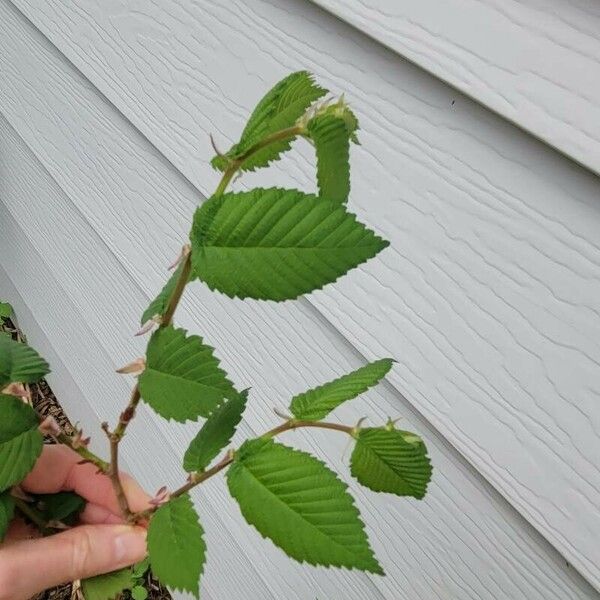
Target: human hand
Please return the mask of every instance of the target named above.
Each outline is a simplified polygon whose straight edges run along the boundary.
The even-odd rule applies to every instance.
[[[140,561],[146,556],[146,532],[144,528],[125,525],[119,514],[118,504],[109,478],[97,473],[97,468],[90,464],[78,464],[82,458],[66,446],[46,446],[33,470],[21,485],[24,491],[32,493],[55,493],[61,491],[75,491],[88,502],[80,517],[81,525],[55,535],[42,538],[20,518],[12,522],[4,543],[0,547],[0,600],[26,600],[37,593],[61,584],[116,570]],[[149,497],[130,476],[122,474],[122,483],[132,511],[140,511],[149,507]]]

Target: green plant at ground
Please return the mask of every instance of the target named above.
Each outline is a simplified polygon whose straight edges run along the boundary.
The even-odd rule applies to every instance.
[[[4,302],[0,301],[0,319],[9,318],[11,317],[13,313],[13,309],[11,305],[7,302]]]
[[[275,440],[280,433],[301,428],[319,428],[350,437],[354,444],[349,473],[370,490],[420,499],[425,495],[432,471],[426,448],[419,435],[396,428],[393,421],[371,428],[325,420],[337,407],[363,393],[383,379],[392,367],[393,359],[378,360],[290,399],[289,414],[276,413],[283,421],[261,435],[227,450],[252,394],[247,390],[240,392],[221,367],[213,349],[202,338],[172,324],[174,316],[186,285],[197,280],[232,298],[289,301],[327,285],[384,249],[388,243],[356,219],[346,206],[350,189],[349,146],[357,141],[358,121],[342,97],[338,101],[323,100],[327,93],[307,72],[295,72],[281,81],[258,103],[237,143],[224,153],[218,152],[211,165],[223,174],[214,194],[195,211],[188,244],[184,245],[175,272],[142,316],[143,332],[153,330],[144,359],[138,359],[118,371],[139,376],[129,401],[114,428],[102,424],[110,446],[110,461],[92,454],[80,432],[70,437],[51,423],[40,424],[36,413],[20,399],[27,385],[48,373],[48,365],[32,348],[7,338],[0,338],[0,466],[0,537],[16,509],[43,523],[46,531],[67,517],[64,497],[60,519],[46,515],[10,492],[32,468],[42,449],[42,430],[69,446],[111,478],[124,518],[133,523],[148,521],[148,552],[152,572],[168,587],[197,594],[207,551],[202,528],[189,492],[224,470],[228,488],[248,523],[297,561],[384,574],[370,546],[358,511],[346,485],[320,459]],[[119,447],[142,401],[166,419],[184,422],[205,419],[182,460],[188,479],[177,490],[161,490],[149,510],[131,512],[119,476]],[[315,146],[317,195],[295,189],[259,188],[241,192],[227,191],[235,176],[268,166],[288,151],[296,140],[304,140]],[[101,576],[82,582],[89,600],[109,600],[125,589],[135,589],[137,568]]]

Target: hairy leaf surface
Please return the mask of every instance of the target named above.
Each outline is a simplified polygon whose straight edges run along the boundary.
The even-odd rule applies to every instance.
[[[283,301],[321,288],[381,251],[389,244],[360,223],[337,202],[326,200],[294,190],[257,188],[249,192],[227,194],[212,198],[196,211],[191,237],[192,245],[192,261],[195,273],[210,287],[233,297]]]
[[[33,467],[42,450],[43,436],[38,430],[38,420],[34,410],[17,397],[0,394],[0,492],[22,481]]]
[[[350,138],[346,124],[342,119],[329,115],[325,115],[311,120],[308,125],[308,132],[315,145],[317,160],[317,180],[320,196],[327,199],[343,204],[347,201],[350,190],[350,173],[349,154]]]
[[[269,538],[292,558],[315,565],[321,565],[354,568],[375,573],[382,573],[382,569],[373,555],[358,512],[345,484],[320,461],[311,455],[265,439],[246,441],[239,450],[227,476],[230,493],[237,501],[245,519],[264,536]]]
[[[81,584],[85,600],[116,600],[124,590],[130,590],[133,584],[132,576],[130,567],[120,570],[86,579],[82,580]]]
[[[9,336],[0,336],[0,390],[9,383],[14,382],[20,382],[29,383],[37,381],[43,377],[50,371],[48,363],[32,348],[26,344],[12,340]]]
[[[0,493],[0,542],[2,542],[7,531],[9,523],[12,519],[14,512],[14,500],[10,494],[10,490]]]
[[[222,156],[217,155],[211,160],[212,167],[223,172],[232,161],[238,158],[253,145],[270,134],[292,127],[311,105],[316,100],[328,92],[313,82],[312,75],[305,71],[300,71],[289,75],[274,86],[262,99],[257,105],[248,122],[238,143]],[[266,166],[272,161],[277,160],[283,153],[289,149],[293,138],[278,141],[259,151],[242,163],[241,169],[247,171]]]
[[[168,302],[175,288],[181,272],[182,266],[181,263],[170,277],[167,282],[156,297],[150,304],[144,312],[141,318],[141,323],[142,325],[151,319],[156,315],[162,316],[166,310]]]
[[[217,455],[231,440],[242,417],[246,404],[248,392],[244,391],[231,399],[227,400],[210,415],[197,435],[192,441],[184,456],[184,469],[189,472],[200,471],[204,470]]]
[[[162,583],[173,589],[188,591],[199,597],[199,580],[205,561],[206,546],[203,540],[203,531],[189,495],[186,494],[171,501],[159,508],[152,518],[148,529],[148,548],[152,571]]]
[[[433,471],[425,446],[418,436],[407,432],[384,428],[366,428],[360,430],[351,459],[351,473],[362,484],[375,491],[392,493],[401,496],[411,496],[421,500],[424,496]]]
[[[170,326],[158,330],[153,334],[148,345],[146,367],[138,379],[142,398],[161,416],[181,422],[188,420],[195,420],[200,416],[207,417],[227,397],[235,397],[237,393],[213,353],[213,348],[204,344],[201,337],[193,335],[188,337],[186,330]]]
[[[356,397],[378,383],[389,371],[393,363],[393,359],[381,359],[358,369],[337,379],[298,395],[293,398],[290,405],[291,412],[298,419],[316,421],[324,418],[339,405],[346,401]]]

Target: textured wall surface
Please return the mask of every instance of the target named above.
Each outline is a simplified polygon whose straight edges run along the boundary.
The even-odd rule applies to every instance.
[[[600,17],[600,5],[592,0],[421,0],[398,2],[391,0],[313,0],[317,3],[407,58],[597,173],[600,173]]]
[[[398,360],[385,385],[339,411],[350,422],[368,413],[376,420],[398,414],[427,440],[436,470],[429,494],[422,502],[373,495],[351,484],[387,578],[309,568],[295,564],[245,524],[221,481],[213,481],[195,495],[207,535],[209,558],[203,582],[204,597],[212,600],[245,598],[408,599],[522,598],[533,599],[599,598],[600,380],[600,183],[597,177],[523,130],[527,130],[594,170],[576,151],[584,139],[593,158],[593,119],[578,123],[577,99],[561,99],[573,107],[573,118],[557,127],[527,119],[527,110],[507,114],[492,98],[520,90],[491,75],[510,68],[490,54],[472,63],[457,59],[490,96],[459,86],[452,64],[439,60],[435,69],[409,53],[411,35],[402,24],[430,14],[410,1],[403,15],[393,2],[318,2],[337,17],[306,0],[216,2],[107,0],[0,0],[0,295],[13,301],[30,338],[53,362],[52,384],[71,413],[86,423],[115,418],[132,383],[111,373],[143,351],[144,341],[132,337],[140,312],[168,276],[165,270],[184,239],[194,207],[215,187],[217,178],[208,165],[211,132],[224,147],[237,136],[248,112],[269,85],[292,69],[309,68],[332,90],[344,90],[360,118],[362,147],[355,149],[351,208],[392,242],[392,248],[336,284],[299,302],[282,304],[231,301],[195,283],[185,296],[178,322],[203,333],[240,387],[253,387],[252,400],[241,434],[252,435],[273,422],[272,406],[284,407],[292,394],[384,355]],[[170,427],[145,410],[127,438],[126,463],[150,490],[181,481],[180,458],[197,426]],[[269,171],[243,178],[237,188],[265,182],[313,189],[310,150],[299,146],[299,152]],[[297,432],[287,440],[326,457],[347,476],[343,439]],[[531,17],[537,2],[521,2],[519,32],[540,31],[543,24]],[[448,39],[431,24],[427,44],[450,56]],[[560,54],[573,71],[590,68],[577,51]],[[576,98],[598,93],[582,80],[568,87]],[[567,35],[556,19],[552,30]],[[544,91],[531,80],[532,94]],[[448,83],[478,99],[477,104]],[[493,11],[491,0],[479,8]]]

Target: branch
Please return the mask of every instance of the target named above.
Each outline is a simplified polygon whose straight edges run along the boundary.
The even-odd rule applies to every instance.
[[[33,523],[34,523],[39,530],[43,535],[47,535],[51,533],[51,528],[44,518],[43,515],[28,503],[20,498],[15,497],[13,496],[14,503],[18,510]]]
[[[53,437],[61,444],[66,445],[82,457],[83,461],[94,464],[100,472],[107,474],[111,466],[105,461],[89,450],[83,445],[76,443],[74,438],[63,432],[58,435]]]
[[[130,520],[139,520],[142,513],[132,514],[127,501],[119,475],[118,464],[118,446],[125,434],[129,423],[133,419],[141,397],[138,384],[134,388],[128,405],[121,414],[116,428],[111,432],[105,423],[103,428],[110,442],[111,452],[111,461],[107,473],[110,477],[123,515]],[[257,152],[275,142],[290,139],[304,132],[304,127],[296,125],[269,135],[250,147],[231,163],[224,173],[213,195],[218,196],[223,194],[234,176],[246,160]],[[160,329],[170,325],[189,279],[192,267],[191,260],[191,249],[187,244],[184,248],[184,262],[174,289],[170,297],[165,311],[161,319]],[[232,462],[234,456],[230,456],[228,461],[192,478],[192,480],[174,493],[180,495],[207,479]]]
[[[35,411],[40,421],[39,429],[42,434],[51,436],[56,442],[68,447],[81,456],[84,462],[88,462],[94,464],[100,472],[107,473],[109,469],[109,464],[87,449],[88,439],[84,439],[81,431],[76,431],[76,435],[70,435],[66,434],[56,420],[51,416],[44,416]]]
[[[191,262],[191,249],[189,245],[184,246],[183,265],[174,289],[168,302],[166,310],[161,319],[160,327],[163,328],[171,324],[175,312],[183,294],[185,287],[188,282],[192,267]]]
[[[119,474],[119,445],[121,438],[116,434],[116,430],[111,432],[109,428],[108,423],[104,422],[102,428],[108,438],[110,445],[110,466],[107,474],[111,481],[117,500],[121,512],[125,518],[130,518],[131,512]]]
[[[279,426],[272,429],[265,433],[262,437],[268,437],[270,438],[284,432],[300,428],[319,428],[340,431],[352,436],[355,429],[354,427],[333,423],[313,421],[309,421],[290,419]]]
[[[352,436],[355,434],[356,427],[326,422],[319,422],[290,419],[281,425],[270,430],[259,437],[266,438],[271,438],[283,432],[301,428],[317,428],[333,430],[342,432]],[[197,473],[191,473],[188,482],[177,489],[169,495],[169,500],[174,499],[188,492],[194,488],[220,472],[231,464],[235,457],[235,450],[231,449],[225,455],[222,460],[211,468],[205,471]],[[137,523],[148,519],[160,506],[154,506],[141,512],[130,514],[128,519],[130,523]]]
[[[306,131],[303,127],[296,125],[295,126],[281,130],[267,136],[253,145],[236,159],[231,162],[230,166],[226,169],[218,186],[213,195],[218,196],[222,195],[233,177],[245,161],[257,152],[261,150],[275,142],[287,140],[295,137]]]
[[[129,403],[121,414],[117,425],[114,431],[110,431],[107,424],[103,424],[103,428],[110,442],[111,460],[106,472],[111,479],[113,486],[121,511],[126,518],[132,514],[127,501],[119,474],[119,444],[125,435],[128,425],[135,416],[137,407],[141,399],[139,384],[136,383],[131,395]],[[184,262],[175,287],[168,302],[167,308],[161,320],[160,328],[167,327],[172,321],[175,312],[183,294],[191,272],[191,252],[188,245],[184,249]]]
[[[234,450],[229,450],[221,461],[211,468],[200,473],[191,473],[188,482],[169,494],[167,502],[188,493],[192,489],[218,473],[224,469],[232,463],[234,459]],[[138,523],[148,519],[161,506],[153,506],[153,507],[130,515],[129,520],[130,523]]]

